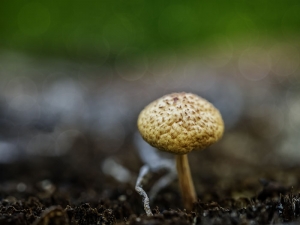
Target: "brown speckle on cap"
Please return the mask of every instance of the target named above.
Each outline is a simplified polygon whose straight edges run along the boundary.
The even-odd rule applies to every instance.
[[[140,113],[138,120],[138,128],[143,138],[151,145],[161,150],[171,152],[177,154],[185,154],[191,151],[203,149],[217,141],[222,137],[224,129],[224,124],[220,112],[210,103],[206,100],[196,95],[189,93],[171,93],[173,94],[166,95],[151,103]]]

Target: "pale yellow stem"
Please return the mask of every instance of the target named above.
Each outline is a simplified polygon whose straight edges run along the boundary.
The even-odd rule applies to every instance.
[[[184,207],[188,210],[192,210],[193,206],[193,203],[197,202],[197,197],[194,186],[193,181],[191,176],[189,164],[187,154],[183,154],[185,155],[176,155],[176,163],[179,181],[182,197]]]

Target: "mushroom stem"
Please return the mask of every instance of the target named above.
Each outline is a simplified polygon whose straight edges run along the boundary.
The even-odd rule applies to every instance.
[[[189,164],[187,154],[183,154],[185,155],[176,155],[176,164],[181,192],[184,206],[187,210],[192,210],[193,206],[193,203],[197,202],[197,197],[194,186],[193,181],[191,176]]]

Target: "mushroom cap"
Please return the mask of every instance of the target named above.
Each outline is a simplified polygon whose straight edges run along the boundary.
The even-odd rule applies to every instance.
[[[139,115],[137,124],[140,132],[144,140],[154,147],[160,150],[170,152],[177,154],[185,154],[195,150],[201,150],[216,142],[222,137],[224,130],[224,123],[220,112],[208,101],[194,94],[181,92],[183,93],[173,93],[162,97],[151,103],[143,109]]]

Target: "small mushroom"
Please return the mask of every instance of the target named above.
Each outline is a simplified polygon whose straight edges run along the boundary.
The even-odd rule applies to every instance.
[[[183,200],[184,206],[187,210],[192,210],[194,204],[197,200],[196,193],[190,171],[187,154],[194,150],[202,150],[219,140],[222,136],[224,131],[224,123],[220,113],[213,105],[206,100],[194,94],[181,92],[183,93],[174,93],[166,95],[151,103],[141,112],[138,118],[138,128],[144,140],[154,147],[160,150],[170,152],[176,154],[176,165],[179,179],[179,183]]]

